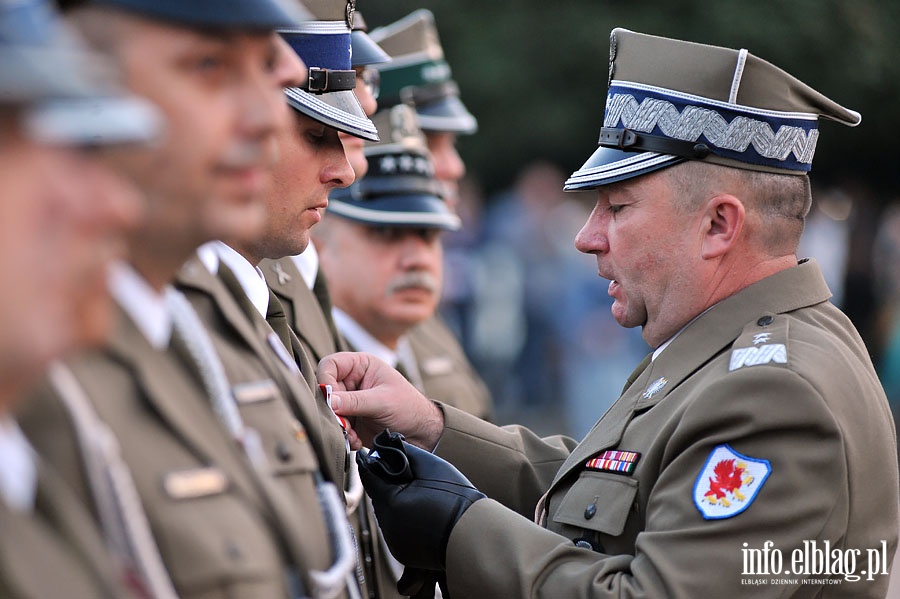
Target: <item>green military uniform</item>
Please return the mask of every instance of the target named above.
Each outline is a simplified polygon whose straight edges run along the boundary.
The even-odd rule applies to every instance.
[[[87,143],[93,146],[154,141],[162,123],[156,110],[145,101],[123,95],[105,70],[95,69],[100,58],[89,52],[59,19],[50,3],[40,0],[25,2],[7,2],[0,4],[0,102],[4,111],[20,111],[22,121],[18,131],[6,130],[6,138],[21,135],[35,142],[64,152]],[[33,505],[13,507],[0,492],[0,597],[11,599],[42,599],[46,597],[67,597],[82,599],[140,597],[145,590],[127,579],[123,563],[115,559],[86,506],[62,480],[53,465],[32,454],[36,477]],[[3,200],[12,203],[30,200],[13,196]],[[7,419],[6,406],[1,406],[0,420]],[[25,451],[32,452],[23,439]],[[3,281],[10,286],[17,282]]]
[[[130,595],[113,569],[113,562],[102,539],[85,508],[44,463],[38,466],[37,502],[34,511],[22,512],[11,509],[0,498],[0,595],[6,599],[42,599],[48,597],[68,597],[81,599],[116,598]]]
[[[259,265],[269,287],[277,296],[284,310],[288,323],[297,336],[308,356],[316,364],[325,356],[338,351],[346,351],[346,346],[336,329],[330,313],[330,301],[327,314],[317,291],[327,301],[327,285],[321,272],[318,271],[313,289],[308,286],[292,258],[287,257],[277,260],[264,259]]]
[[[108,348],[79,355],[70,365],[101,420],[116,434],[159,550],[180,597],[207,597],[214,593],[237,597],[283,597],[288,594],[287,577],[289,563],[305,569],[326,567],[320,546],[313,539],[328,539],[324,527],[307,513],[295,509],[294,500],[256,473],[236,442],[230,438],[212,410],[205,391],[177,356],[155,350],[127,316],[122,313]],[[68,415],[51,389],[46,388],[27,405],[20,422],[40,454],[52,464],[57,464],[73,488],[79,489],[86,504],[94,504]]]
[[[345,490],[350,461],[343,430],[322,397],[311,390],[310,378],[314,381],[315,367],[299,346],[300,373],[283,363],[271,344],[271,328],[253,306],[248,306],[239,289],[233,290],[218,277],[212,275],[200,261],[195,259],[188,262],[179,274],[177,283],[197,311],[208,331],[237,397],[245,393],[248,401],[237,401],[243,418],[258,429],[267,455],[272,456],[276,475],[298,496],[314,498],[315,480],[321,476]],[[329,543],[327,536],[310,536],[307,541],[324,556]],[[365,578],[360,565],[355,573],[360,587],[365,589]],[[302,510],[319,511],[319,506],[313,501]],[[298,453],[298,442],[310,448]]]
[[[539,515],[547,529],[528,525],[492,501],[477,502],[463,517],[451,535],[446,561],[451,591],[466,596],[667,597],[730,596],[746,577],[742,548],[761,548],[769,540],[787,557],[805,540],[846,550],[880,549],[884,540],[888,563],[896,549],[898,524],[897,469],[893,454],[895,434],[887,405],[864,346],[847,318],[826,301],[830,295],[816,263],[808,262],[768,278],[719,303],[694,321],[651,363],[575,450],[559,440],[543,445],[516,429],[491,429],[455,411],[447,410],[445,433],[436,452],[456,464],[482,490],[525,515],[536,507],[533,499],[549,487]],[[714,513],[707,461],[722,445],[744,460],[767,460],[770,472],[738,487],[745,499],[726,493],[736,512]],[[871,581],[790,586],[798,596],[857,597],[882,597],[889,578],[880,573]],[[633,470],[624,473],[590,461],[610,450],[637,454]],[[770,585],[753,587],[753,596],[784,596],[788,587]],[[562,467],[550,480],[547,473],[562,461]],[[507,484],[511,473],[522,487]]]
[[[288,257],[277,260],[264,260],[259,264],[269,287],[278,297],[284,310],[287,320],[305,352],[316,362],[326,355],[339,351],[346,351],[350,349],[345,341],[338,333],[330,314],[326,314],[316,294],[315,286],[325,287],[323,273],[319,270],[313,290],[308,287],[294,261]],[[386,558],[386,550],[373,532],[375,520],[368,502],[360,502],[362,497],[353,497],[362,491],[357,473],[353,472],[347,474],[348,501],[355,504],[348,511],[348,516],[360,545],[361,559],[366,566],[364,572],[370,595],[382,598],[399,597],[396,588],[396,579]],[[334,419],[327,415],[329,421]]]

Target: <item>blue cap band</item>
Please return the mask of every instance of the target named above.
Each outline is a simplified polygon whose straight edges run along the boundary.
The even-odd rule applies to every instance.
[[[694,142],[706,142],[711,153],[721,157],[757,165],[804,172],[810,170],[818,136],[817,119],[815,114],[781,112],[738,105],[640,84],[618,82],[610,85],[603,127],[624,128],[670,139]]]
[[[350,31],[345,28],[345,32],[333,33],[314,33],[299,31],[278,31],[281,35],[308,67],[314,67],[337,70],[351,70],[351,38]]]

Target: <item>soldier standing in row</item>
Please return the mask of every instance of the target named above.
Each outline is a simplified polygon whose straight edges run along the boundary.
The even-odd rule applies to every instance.
[[[0,330],[0,595],[9,599],[51,597],[105,598],[140,597],[142,589],[130,584],[127,565],[110,552],[85,506],[63,482],[56,470],[38,457],[18,426],[13,412],[52,360],[103,340],[111,325],[112,305],[105,282],[105,267],[124,252],[124,232],[136,224],[140,210],[135,189],[103,161],[110,147],[123,154],[139,150],[120,144],[154,140],[162,120],[148,102],[117,95],[108,65],[77,43],[45,1],[0,2],[0,185],[4,198],[0,204],[2,304]]]
[[[142,160],[119,160],[121,168],[138,182],[146,200],[147,219],[130,238],[131,260],[115,269],[110,283],[119,307],[117,329],[107,348],[71,359],[69,376],[51,378],[41,409],[31,416],[31,430],[42,452],[58,464],[92,505],[109,541],[144,568],[140,572],[153,597],[226,595],[240,597],[339,596],[355,561],[339,495],[320,481],[305,430],[287,421],[260,422],[241,412],[237,403],[255,392],[252,388],[232,392],[211,342],[187,301],[169,285],[180,267],[201,243],[221,237],[255,238],[265,225],[266,211],[262,198],[269,191],[276,139],[289,126],[283,88],[303,81],[306,70],[273,29],[296,26],[302,16],[273,0],[245,0],[220,4],[100,0],[73,8],[69,14],[90,40],[120,63],[131,88],[155,100],[169,119],[163,140]],[[117,442],[121,460],[131,473],[137,498],[121,486],[121,467],[112,469],[108,431]],[[291,492],[284,487],[281,455],[286,452],[299,456]],[[279,448],[264,444],[266,426],[280,426],[290,444]],[[143,529],[132,524],[141,510],[147,522]]]

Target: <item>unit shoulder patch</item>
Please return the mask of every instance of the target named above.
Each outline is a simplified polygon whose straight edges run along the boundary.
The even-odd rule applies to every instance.
[[[772,470],[768,460],[745,456],[735,451],[726,443],[713,449],[694,484],[693,497],[695,505],[706,520],[730,518],[746,510],[755,499]]]

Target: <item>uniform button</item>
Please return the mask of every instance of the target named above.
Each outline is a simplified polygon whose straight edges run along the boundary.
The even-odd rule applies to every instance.
[[[589,520],[589,519],[593,518],[597,511],[597,507],[595,503],[590,503],[584,511],[584,518]]]
[[[765,315],[767,316],[760,317],[757,321],[757,325],[762,327],[770,325],[773,321],[774,320],[773,316],[769,315]]]
[[[588,541],[584,539],[579,539],[574,542],[576,547],[587,549],[594,550],[593,545]]]
[[[280,442],[276,444],[275,451],[276,457],[282,462],[288,462],[292,457],[292,453],[288,445],[284,442]]]

